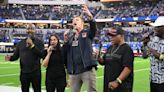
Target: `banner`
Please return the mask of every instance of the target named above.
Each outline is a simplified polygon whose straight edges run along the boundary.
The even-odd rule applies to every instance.
[[[9,0],[8,3],[13,4],[27,4],[30,5],[28,4],[33,5],[71,5],[84,4],[86,3],[86,0]]]
[[[143,17],[133,17],[119,18],[119,17],[108,19],[96,19],[96,22],[131,22],[144,21],[154,21],[160,16],[145,16]]]
[[[3,19],[0,19],[0,23],[2,23],[7,22]]]
[[[102,2],[111,2],[122,1],[128,1],[126,0],[99,0]]]

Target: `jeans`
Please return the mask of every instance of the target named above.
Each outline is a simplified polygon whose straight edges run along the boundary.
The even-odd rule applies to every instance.
[[[86,86],[87,92],[97,92],[96,77],[96,71],[94,67],[90,70],[79,74],[73,75],[69,75],[71,87],[71,92],[80,92],[83,82],[87,85]]]

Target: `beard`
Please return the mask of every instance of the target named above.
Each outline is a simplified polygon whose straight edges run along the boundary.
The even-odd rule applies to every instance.
[[[30,37],[34,37],[34,33],[30,32],[27,32],[27,35]]]
[[[160,38],[164,38],[164,34],[162,33],[156,33],[155,35],[159,37]]]

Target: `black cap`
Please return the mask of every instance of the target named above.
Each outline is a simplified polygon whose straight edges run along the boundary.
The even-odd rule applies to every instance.
[[[124,30],[120,27],[112,27],[110,30],[109,29],[107,34],[111,36],[122,35],[124,35]]]

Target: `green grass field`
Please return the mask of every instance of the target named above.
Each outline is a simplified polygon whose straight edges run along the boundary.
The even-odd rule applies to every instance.
[[[134,68],[134,84],[133,89],[134,91],[132,92],[150,92],[149,89],[149,61],[148,59],[136,58],[135,57]],[[11,86],[15,86],[20,87],[19,74],[20,72],[19,63],[18,61],[14,62],[5,62],[4,57],[4,55],[0,55],[0,85]],[[102,92],[103,90],[103,67],[100,66],[98,70],[97,71],[97,84],[98,92]],[[46,72],[45,68],[42,68],[42,89],[45,89],[45,72]],[[85,87],[82,87],[82,92],[85,92]],[[67,87],[66,92],[71,92],[69,88],[68,89]]]

